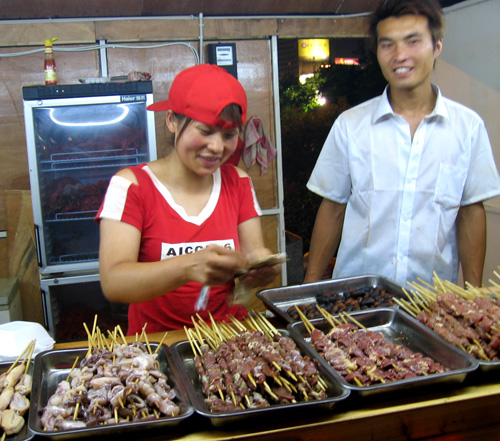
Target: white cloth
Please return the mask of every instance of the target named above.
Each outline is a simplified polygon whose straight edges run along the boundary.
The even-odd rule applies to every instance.
[[[244,162],[249,170],[257,161],[261,167],[261,175],[267,172],[269,164],[274,158],[276,155],[276,149],[269,140],[269,137],[263,123],[258,116],[252,116],[248,121],[246,126],[244,139],[243,158]]]
[[[434,111],[424,119],[416,131],[412,142],[409,124],[391,109],[386,90],[382,95],[346,111],[335,121],[321,152],[307,186],[312,191],[327,199],[347,204],[342,237],[333,274],[334,278],[366,274],[382,275],[403,285],[408,281],[414,281],[419,277],[430,282],[435,270],[439,278],[457,283],[458,274],[458,256],[455,221],[460,206],[482,201],[500,194],[500,180],[494,161],[488,136],[482,119],[473,111],[442,96],[438,88],[433,86],[438,98]]]
[[[31,342],[35,339],[35,347],[31,359],[34,360],[35,355],[46,350],[52,349],[55,342],[42,325],[34,322],[18,321],[14,321],[0,325],[0,362],[14,361],[23,353]],[[23,355],[22,360],[25,360]]]

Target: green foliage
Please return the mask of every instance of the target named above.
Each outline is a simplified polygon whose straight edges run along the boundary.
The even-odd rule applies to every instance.
[[[349,108],[381,93],[386,83],[373,59],[366,58],[361,66],[334,65],[330,68],[321,69],[303,85],[297,80],[289,77],[281,80],[280,91],[282,148],[283,168],[285,225],[287,230],[302,237],[304,252],[308,251],[316,214],[321,198],[308,190],[306,185],[331,126],[340,113]],[[316,101],[317,91],[327,98],[327,105],[319,106]]]
[[[282,107],[289,108],[301,109],[305,112],[315,109],[319,106],[316,99],[319,88],[319,81],[316,76],[309,79],[303,84],[297,81],[295,84],[290,84],[286,89],[282,90],[280,97],[280,102]]]

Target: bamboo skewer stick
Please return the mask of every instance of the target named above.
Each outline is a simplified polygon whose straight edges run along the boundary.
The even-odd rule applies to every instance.
[[[233,324],[241,331],[246,331],[246,329],[244,325],[237,319],[232,315],[230,315],[228,316]]]
[[[208,313],[211,321],[212,327],[214,331],[216,336],[218,337],[219,341],[223,341],[222,335],[221,335],[215,320],[214,320],[212,315],[210,311]]]
[[[332,327],[332,328],[336,326],[335,319],[332,314],[331,314],[323,308],[319,305],[317,306],[318,310],[329,323]]]
[[[428,312],[431,312],[430,308],[427,305],[429,304],[421,298],[418,294],[419,293],[414,293],[414,297],[415,301],[418,305],[417,304],[417,308],[425,310]]]
[[[417,314],[419,310],[420,312],[420,309],[415,302],[414,297],[415,296],[411,296],[405,288],[402,288],[402,289],[404,293],[408,298],[410,302],[417,312]]]
[[[79,360],[79,356],[77,356],[68,375],[66,379],[66,381],[69,381],[69,379],[71,375],[71,374]]]
[[[30,349],[31,345],[35,346],[34,345],[34,341],[35,340],[31,341],[23,351],[11,365],[7,371],[6,373],[8,374],[16,365],[19,361]]]
[[[307,331],[310,333],[313,331],[314,327],[309,320],[303,313],[300,308],[296,305],[295,304],[295,309],[296,309],[301,319],[305,326]]]
[[[442,292],[446,292],[445,291],[444,287],[441,281],[437,275],[435,271],[433,273],[433,279],[441,289]],[[437,289],[436,290],[437,292]]]
[[[484,294],[476,287],[471,284],[467,281],[465,281],[465,285],[468,291],[472,292],[475,296],[484,296]]]
[[[200,354],[197,351],[197,350],[194,345],[193,341],[191,337],[190,329],[187,328],[187,326],[184,326],[185,333],[188,339],[188,341],[190,344],[192,351],[195,356]]]
[[[165,339],[168,333],[168,332],[169,331],[165,332],[156,349],[155,352],[156,353],[158,352],[161,346],[162,346]]]
[[[153,353],[151,348],[150,345],[148,337],[146,332],[144,332],[144,336],[146,344],[146,345],[148,349],[149,354],[152,354]]]
[[[427,304],[431,302],[436,300],[436,294],[430,290],[421,286],[414,282],[407,282],[407,284],[411,286],[414,290],[414,295],[419,296],[422,300],[423,302]]]
[[[341,317],[345,317],[346,319],[351,321],[361,329],[365,331],[369,330],[357,320],[349,314],[345,313],[341,313],[340,315]]]
[[[400,306],[408,313],[414,317],[416,318],[417,315],[413,310],[408,303],[403,300],[397,299],[399,298],[394,298],[394,301]]]
[[[421,283],[429,288],[429,292],[433,293],[436,291],[436,287],[434,284],[434,286],[425,281],[419,277],[416,279]]]
[[[36,344],[36,340],[32,340],[28,346],[30,348],[27,357],[25,357],[26,366],[25,367],[26,373],[28,370],[29,366],[31,362],[31,360]]]
[[[97,314],[95,314],[94,319],[92,331],[92,334],[90,335],[94,335],[97,323]]]

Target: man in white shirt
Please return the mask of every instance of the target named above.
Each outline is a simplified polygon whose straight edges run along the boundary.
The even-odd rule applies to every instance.
[[[500,194],[500,181],[483,121],[475,112],[442,96],[438,88],[431,84],[432,69],[442,49],[443,15],[437,0],[383,0],[371,18],[370,29],[379,64],[388,86],[382,95],[348,110],[338,117],[329,134],[307,186],[312,191],[324,197],[318,211],[312,236],[305,282],[320,280],[338,247],[338,252],[333,274],[334,278],[366,274],[378,274],[391,279],[402,285],[420,278],[430,282],[434,272],[441,279],[457,283],[459,262],[465,280],[475,286],[481,286],[486,246],[486,218],[483,201]]]

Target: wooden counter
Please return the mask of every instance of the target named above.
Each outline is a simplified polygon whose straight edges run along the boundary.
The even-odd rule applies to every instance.
[[[461,384],[435,386],[431,389],[400,391],[391,395],[383,394],[362,398],[352,394],[344,401],[338,403],[330,410],[316,410],[299,415],[293,414],[293,419],[287,417],[265,422],[262,418],[242,420],[235,426],[214,427],[208,419],[195,415],[173,428],[147,431],[142,434],[122,432],[119,437],[121,441],[142,440],[158,441],[175,440],[190,441],[241,440],[306,441],[368,441],[430,440],[449,441],[493,441],[500,440],[500,371],[475,371]],[[163,342],[168,345],[186,339],[184,331],[170,331]],[[86,347],[88,342],[55,344],[55,349]],[[149,343],[159,342],[164,334],[148,334]]]

